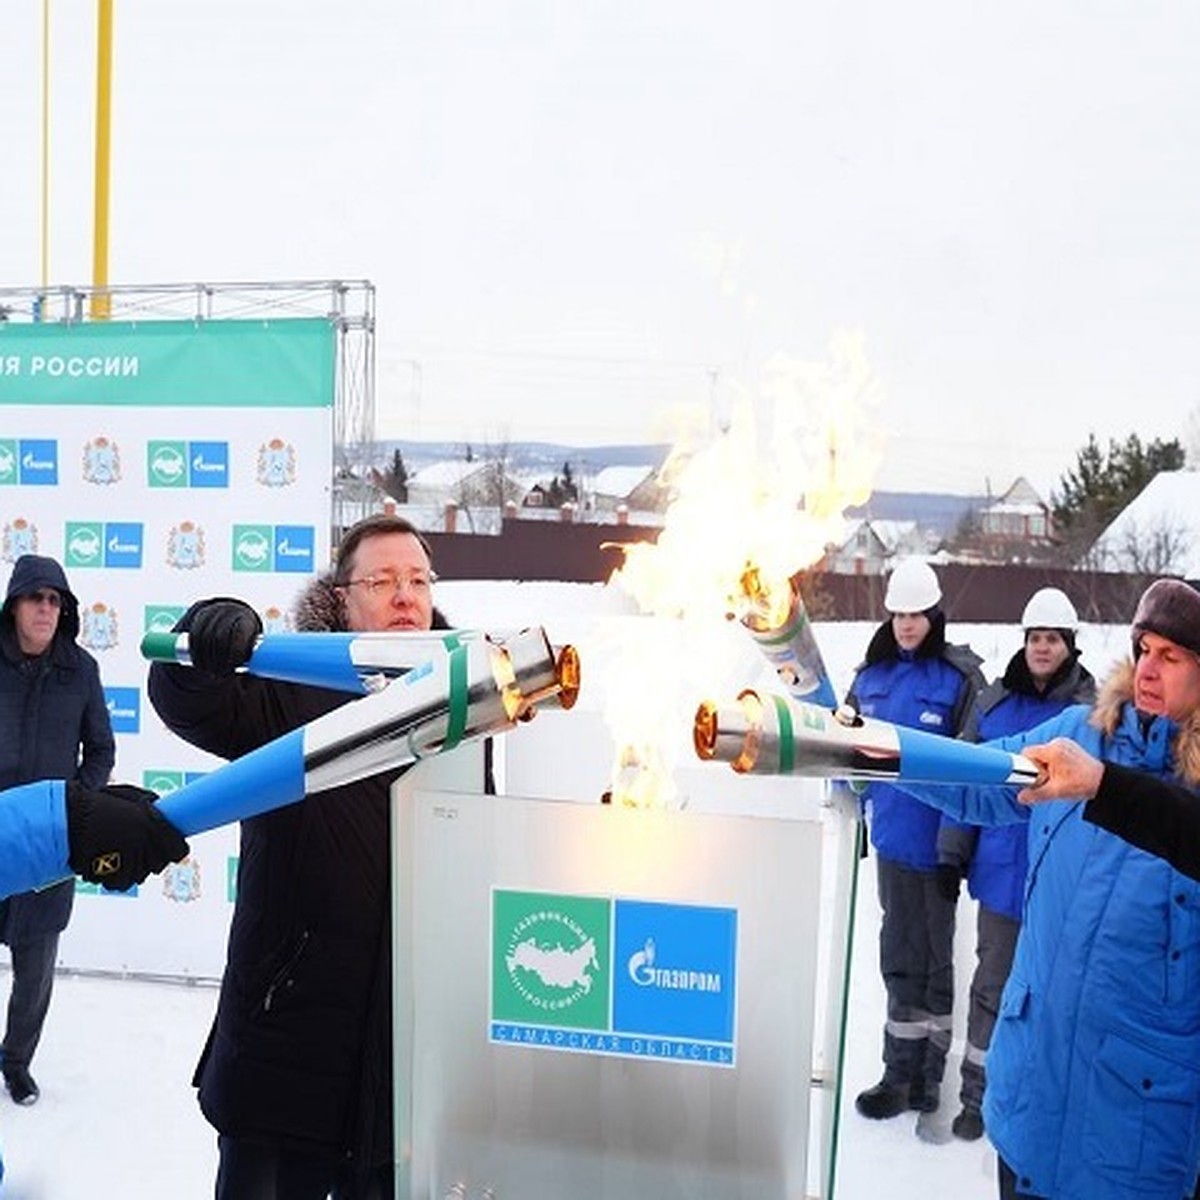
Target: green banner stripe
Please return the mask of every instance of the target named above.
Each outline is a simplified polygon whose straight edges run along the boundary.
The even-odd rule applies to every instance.
[[[335,327],[324,318],[283,318],[271,320],[159,321],[26,324],[0,321],[0,405],[102,405],[112,407],[329,408],[334,404],[336,373]]]
[[[468,648],[460,645],[451,650],[449,656],[449,704],[447,730],[443,746],[444,751],[455,748],[461,741],[465,732],[468,707]]]
[[[786,701],[777,695],[773,699],[775,705],[779,730],[779,742],[780,774],[785,775],[791,774],[795,764],[794,730],[790,709]]]

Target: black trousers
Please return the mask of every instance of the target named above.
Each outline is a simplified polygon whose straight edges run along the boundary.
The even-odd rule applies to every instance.
[[[10,946],[12,985],[7,1011],[7,1023],[2,1048],[4,1066],[29,1067],[39,1042],[52,995],[59,934],[53,933],[33,940]]]
[[[354,1180],[354,1172],[344,1157],[333,1152],[303,1152],[249,1140],[220,1135],[218,1139],[219,1161],[214,1200],[384,1200],[392,1200],[394,1193],[394,1168],[390,1165],[375,1168],[366,1180]]]
[[[883,858],[877,859],[877,883],[882,916],[880,935],[880,967],[888,1001],[883,1050],[885,1078],[889,1083],[923,1083],[935,1088],[943,1079],[946,1056],[950,1046],[953,999],[953,948],[956,906],[940,895],[934,871],[917,871]]]

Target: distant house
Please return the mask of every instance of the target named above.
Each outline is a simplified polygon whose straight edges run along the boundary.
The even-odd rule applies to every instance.
[[[999,563],[1041,563],[1055,555],[1057,545],[1050,506],[1024,477],[1018,477],[1004,494],[979,506],[974,513],[974,528],[958,540],[955,556],[964,561]]]
[[[609,466],[602,469],[595,475],[591,489],[595,511],[599,513],[611,513],[623,508],[631,514],[637,512],[660,514],[666,511],[670,493],[658,482],[658,467],[651,465]]]
[[[1006,492],[997,500],[983,507],[979,513],[980,529],[984,537],[1005,541],[1032,542],[1043,542],[1051,540],[1053,529],[1050,507],[1024,477],[1018,477]]]
[[[895,558],[913,556],[927,557],[936,547],[930,543],[935,540],[911,520],[880,520],[860,518],[849,522],[847,538],[839,545],[827,548],[823,564],[825,570],[840,574],[879,575],[889,570]]]
[[[1086,556],[1086,565],[1095,570],[1177,575],[1190,580],[1200,580],[1200,472],[1185,470],[1159,472],[1102,533]]]
[[[524,496],[525,486],[496,462],[455,460],[432,463],[410,475],[407,483],[409,504],[420,506],[452,502],[460,508],[501,507],[508,501],[520,503]]]

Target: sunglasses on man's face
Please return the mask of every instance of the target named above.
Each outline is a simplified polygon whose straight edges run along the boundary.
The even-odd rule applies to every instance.
[[[50,589],[43,589],[27,594],[24,598],[36,605],[46,604],[53,608],[60,608],[62,603],[62,597],[57,591]]]

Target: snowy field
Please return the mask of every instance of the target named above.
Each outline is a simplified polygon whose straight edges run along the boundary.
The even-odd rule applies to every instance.
[[[0,1135],[7,1168],[2,1200],[73,1200],[86,1196],[196,1200],[211,1196],[216,1157],[214,1136],[196,1108],[190,1077],[216,1003],[214,987],[66,975],[60,977],[34,1072],[43,1092],[39,1104],[22,1109],[0,1094]],[[853,1095],[879,1078],[884,997],[876,962],[878,919],[872,857],[863,863],[856,922],[837,1189],[838,1200],[927,1200],[932,1193],[968,1200],[994,1196],[995,1157],[986,1142],[931,1144],[916,1137],[914,1114],[881,1123],[865,1121],[853,1111]],[[529,621],[530,600],[562,612],[562,600],[548,600],[545,592],[526,592],[507,610],[493,588],[446,584],[446,606],[458,623],[484,622],[496,628]],[[937,1123],[946,1125],[957,1110],[957,1067],[965,1018],[966,983],[973,963],[974,905],[964,898],[960,905],[957,969],[959,979],[955,1045]],[[841,695],[874,625],[856,623],[817,626],[818,639],[832,680]],[[1020,630],[998,626],[957,626],[950,624],[951,640],[969,641],[984,658],[989,679],[1020,645]],[[1100,677],[1127,648],[1124,629],[1086,626],[1079,635],[1085,663]],[[8,996],[7,966],[0,964],[0,998]]]

